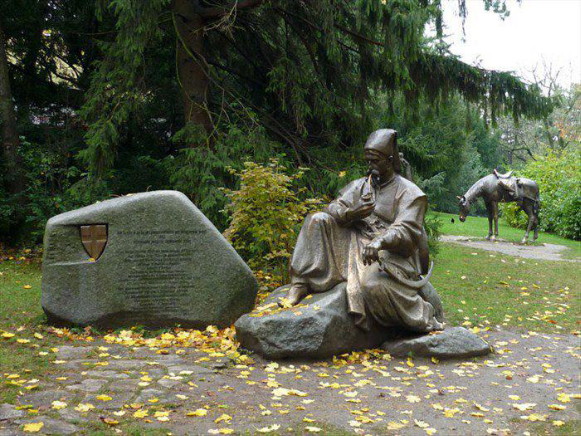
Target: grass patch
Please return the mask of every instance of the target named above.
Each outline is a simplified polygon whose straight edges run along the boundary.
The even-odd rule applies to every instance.
[[[13,337],[0,337],[0,402],[14,403],[19,391],[26,389],[30,384],[19,384],[21,381],[42,378],[48,374],[58,372],[54,365],[49,362],[55,358],[50,348],[57,347],[62,344],[63,340],[47,333],[47,327],[44,323],[45,318],[40,303],[40,290],[41,272],[39,263],[22,260],[7,260],[0,263],[0,331],[0,336],[5,333]],[[8,378],[15,374],[19,374],[19,378]],[[43,356],[38,352],[49,353]]]
[[[579,435],[581,431],[581,420],[572,420],[570,421],[566,421],[564,425],[557,427],[550,423],[542,423],[534,425],[529,428],[529,432],[534,436],[549,435]]]
[[[485,238],[488,233],[488,219],[485,217],[479,217],[469,216],[464,223],[460,222],[457,215],[447,213],[435,212],[431,212],[442,221],[441,233],[451,235],[467,236],[481,238]],[[547,233],[539,232],[539,237],[536,243],[547,243],[567,246],[570,250],[563,252],[563,257],[581,259],[581,241],[576,241]],[[525,233],[523,229],[516,229],[509,226],[501,220],[499,220],[499,238],[503,239],[516,243],[520,243]],[[532,241],[532,231],[529,239]],[[450,222],[453,217],[454,223]]]
[[[461,324],[486,326],[491,325],[500,325],[504,327],[515,327],[542,332],[563,333],[578,330],[577,315],[581,307],[578,295],[580,277],[578,264],[569,262],[544,261],[518,258],[454,244],[442,243],[440,252],[435,262],[435,270],[431,280],[443,299],[444,309],[449,321],[455,325]]]

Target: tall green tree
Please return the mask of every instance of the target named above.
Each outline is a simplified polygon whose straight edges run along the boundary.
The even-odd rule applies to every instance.
[[[234,118],[250,124],[259,123],[273,137],[282,142],[300,163],[310,163],[313,148],[329,143],[341,148],[361,139],[370,126],[374,91],[401,92],[412,107],[422,94],[437,103],[454,90],[468,101],[478,104],[493,118],[501,114],[537,116],[549,110],[549,104],[536,87],[529,87],[511,74],[485,70],[464,64],[424,36],[427,24],[443,25],[440,0],[360,0],[352,2],[333,0],[310,2],[287,0],[206,1],[202,0],[153,0],[146,2],[111,0],[102,3],[99,14],[114,23],[115,37],[102,43],[103,56],[94,75],[84,113],[89,124],[85,157],[93,174],[100,175],[113,166],[129,120],[139,115],[146,101],[164,100],[170,94],[181,101],[181,123],[172,126],[172,134],[180,127],[193,125],[197,133],[183,144],[189,146],[212,145],[222,120]],[[172,74],[175,83],[169,83],[155,73],[158,66]],[[484,0],[488,4],[502,10],[504,2]]]
[[[5,189],[8,194],[15,195],[21,194],[24,188],[24,175],[19,168],[19,160],[17,150],[20,142],[16,126],[16,117],[11,88],[8,66],[8,60],[6,48],[6,38],[3,30],[2,23],[0,23],[0,118],[1,136],[0,134]]]

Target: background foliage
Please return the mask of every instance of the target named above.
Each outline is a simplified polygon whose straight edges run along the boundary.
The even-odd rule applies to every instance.
[[[540,217],[540,229],[565,237],[577,240],[581,240],[581,158],[579,148],[558,155],[551,153],[530,162],[518,172],[519,176],[525,177],[536,181],[539,186],[541,202]],[[513,227],[526,228],[527,222],[526,214],[520,211],[516,203],[504,204],[502,210],[504,219]]]
[[[456,210],[455,196],[463,193],[477,178],[496,168],[523,166],[534,157],[578,147],[578,88],[562,91],[549,76],[529,85],[511,74],[468,66],[449,53],[444,35],[440,0],[359,0],[354,2],[255,0],[231,3],[226,1],[156,0],[142,3],[129,0],[0,0],[0,39],[7,52],[0,60],[8,69],[0,83],[10,83],[10,93],[0,93],[2,141],[0,184],[0,242],[16,245],[39,243],[48,217],[116,195],[155,189],[177,189],[185,192],[222,231],[236,224],[236,208],[227,208],[229,199],[242,208],[243,179],[261,168],[270,168],[272,158],[291,172],[275,171],[274,187],[291,176],[289,190],[298,189],[297,205],[306,198],[332,198],[343,185],[365,172],[361,149],[368,133],[377,128],[392,127],[398,129],[401,149],[414,170],[414,181],[427,192],[433,209],[451,212]],[[263,258],[268,241],[242,248],[249,235],[237,234],[239,247],[250,258]],[[483,0],[493,13],[507,14],[504,1]],[[17,123],[9,133],[7,113],[11,111]],[[297,180],[292,174],[297,167],[310,168]],[[5,170],[16,166],[21,170],[14,176]],[[10,154],[8,144],[14,143],[15,156]],[[252,171],[244,162],[256,163]]]

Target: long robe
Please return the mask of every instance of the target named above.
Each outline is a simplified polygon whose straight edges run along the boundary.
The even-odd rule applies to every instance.
[[[371,215],[362,220],[349,222],[346,217],[348,211],[353,209],[361,200],[367,180],[363,178],[353,181],[342,190],[339,197],[328,206],[325,211],[309,215],[303,225],[291,261],[291,283],[304,285],[312,292],[325,292],[341,282],[347,281],[348,310],[355,318],[357,324],[364,328],[368,325],[368,313],[379,323],[385,326],[402,326],[408,329],[421,332],[431,331],[440,326],[435,319],[433,306],[422,298],[418,291],[391,278],[382,270],[377,262],[370,265],[363,265],[363,247],[376,238],[380,238],[388,248],[379,252],[382,262],[389,262],[403,278],[418,280],[425,267],[426,259],[421,260],[427,243],[423,222],[427,206],[427,197],[415,184],[396,174],[390,181],[375,189],[375,207]]]

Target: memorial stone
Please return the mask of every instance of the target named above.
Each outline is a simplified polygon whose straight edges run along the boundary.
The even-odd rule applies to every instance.
[[[150,327],[161,327],[179,324],[185,327],[202,328],[209,325],[229,326],[239,317],[252,309],[257,291],[257,283],[250,269],[214,226],[183,193],[175,191],[155,191],[126,196],[102,202],[53,217],[47,223],[44,241],[42,292],[42,306],[51,323],[108,327],[140,325]]]

